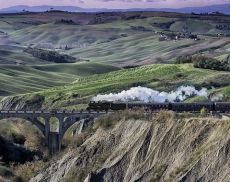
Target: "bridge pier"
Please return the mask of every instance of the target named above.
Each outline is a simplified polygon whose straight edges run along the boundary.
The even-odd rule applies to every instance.
[[[61,133],[61,137],[63,133],[63,127],[64,119],[66,118],[61,117],[57,117],[58,121],[58,131],[60,135]]]
[[[44,118],[45,120],[45,133],[44,133],[46,141],[46,145],[48,146],[49,145],[49,141],[50,127],[50,123],[49,119],[51,118]]]
[[[61,137],[59,133],[57,132],[50,132],[48,136],[48,144],[49,154],[52,155],[60,151],[61,149]]]
[[[63,133],[63,127],[64,117],[58,116],[60,117],[56,117],[58,120],[58,125],[56,131],[51,131],[50,126],[50,118],[48,118],[44,121],[46,121],[45,129],[46,133],[46,137],[47,145],[49,150],[49,154],[52,155],[61,151],[61,145]]]

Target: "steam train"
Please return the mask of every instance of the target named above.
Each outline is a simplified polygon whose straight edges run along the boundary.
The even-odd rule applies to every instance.
[[[144,103],[136,102],[138,103],[132,102],[125,103],[119,102],[97,102],[91,101],[88,105],[88,106],[87,110],[100,111],[116,111],[130,109],[143,109],[147,111],[148,111],[171,110],[177,112],[199,112],[203,109],[210,112],[212,111],[221,112],[230,112],[230,102],[214,102],[194,103]]]

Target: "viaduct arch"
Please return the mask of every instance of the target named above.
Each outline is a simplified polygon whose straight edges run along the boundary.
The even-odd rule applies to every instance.
[[[64,136],[67,130],[74,124],[83,120],[81,128],[83,128],[84,122],[86,122],[92,120],[100,115],[106,114],[106,112],[99,112],[77,111],[54,111],[56,112],[48,111],[0,111],[0,120],[10,118],[15,118],[24,119],[30,122],[34,125],[41,131],[44,136],[46,140],[46,145],[48,146],[49,152],[51,155],[60,151],[61,149],[61,143]],[[58,124],[57,131],[51,131],[50,122],[50,117],[54,117],[58,119]],[[38,118],[43,118],[44,122],[44,123],[39,120]]]

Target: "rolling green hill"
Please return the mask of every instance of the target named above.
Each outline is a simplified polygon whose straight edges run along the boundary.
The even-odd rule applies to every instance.
[[[93,25],[61,25],[52,23],[39,25],[34,28],[33,26],[10,33],[10,37],[15,41],[50,48],[63,48],[67,45],[70,49],[69,51],[59,50],[60,51],[78,58],[85,58],[95,62],[102,62],[108,64],[113,64],[117,66],[134,65],[140,65],[154,63],[167,63],[172,61],[176,57],[185,54],[193,54],[203,49],[214,49],[230,42],[230,38],[219,38],[203,36],[200,36],[202,40],[198,41],[190,39],[184,39],[176,41],[163,41],[159,42],[160,35],[155,31],[164,31],[163,29],[159,28],[157,24],[162,24],[174,21],[178,22],[174,19],[168,18],[150,18],[145,20],[139,20],[119,21],[107,24]],[[209,33],[202,30],[206,28],[207,31],[216,26],[213,25],[195,30],[194,33]],[[204,22],[196,20],[198,25]],[[177,32],[181,32],[183,28],[178,28]],[[53,33],[53,28],[57,31],[54,35]],[[21,36],[25,33],[26,31],[26,36]],[[229,53],[229,51],[225,51],[224,53]],[[193,27],[201,27],[195,25]],[[222,52],[218,54],[224,54]]]
[[[122,13],[94,14],[74,13],[72,14],[60,12],[62,13],[47,13],[0,15],[0,96],[12,95],[38,91],[70,83],[78,78],[85,79],[90,75],[94,74],[107,73],[118,69],[114,67],[121,67],[152,64],[155,63],[159,64],[172,63],[179,55],[203,53],[209,56],[221,59],[227,57],[230,53],[230,38],[226,36],[218,37],[217,33],[229,34],[229,29],[223,26],[229,21],[229,16],[211,16],[183,15],[176,13],[136,12]],[[60,53],[68,54],[77,58],[90,61],[88,64],[70,64],[68,65],[47,63],[28,54],[23,51],[27,46],[36,47],[41,47],[45,49],[54,49]],[[122,79],[127,80],[126,75],[117,82],[113,82],[114,86],[109,83],[104,83],[109,87],[113,87],[119,89],[124,87],[126,88],[133,84],[138,86],[139,78],[133,75],[130,82],[123,82]],[[144,82],[148,86],[161,89],[165,88],[164,84],[168,85],[167,79],[160,80],[156,75],[150,78],[158,81],[150,82],[148,77],[144,78],[140,83]],[[198,34],[200,41],[186,37],[179,39],[170,39],[163,40],[158,39],[166,35],[179,33],[188,35],[191,33]],[[182,71],[185,75],[179,79],[179,84],[190,82],[199,85],[205,84],[204,79],[202,84],[189,80],[189,73]],[[103,88],[97,90],[99,86],[94,86],[96,93],[107,90]],[[174,78],[179,66],[175,66],[175,73],[167,75]],[[122,70],[122,72],[114,73],[113,80],[117,77],[115,74],[124,74],[126,70]],[[139,68],[138,74],[145,74],[145,69]],[[205,69],[206,75],[202,75],[205,79],[209,78],[209,72]],[[1,64],[18,64],[19,66],[10,66]],[[65,23],[65,20],[71,19],[73,23]],[[219,77],[214,77],[213,82],[219,81]],[[87,86],[86,93],[91,90],[91,86]],[[89,79],[98,79],[104,79],[95,76]],[[158,69],[153,71],[152,74],[157,74]],[[152,65],[152,69],[160,65]],[[127,71],[131,75],[132,70]],[[169,83],[175,83],[171,79]],[[218,75],[223,73],[214,72]],[[164,65],[166,70],[168,65]],[[105,76],[110,78],[110,74]],[[91,80],[85,81],[91,83]],[[118,87],[115,85],[123,85]]]
[[[13,65],[18,64],[26,64],[30,65],[37,64],[47,64],[47,62],[43,60],[36,58],[29,54],[24,52],[24,48],[19,46],[4,45],[0,45],[0,64],[9,64]]]
[[[0,65],[0,96],[32,92],[50,88],[54,86],[58,86],[66,84],[71,82],[83,76],[87,76],[91,75],[104,73],[112,71],[119,69],[118,68],[111,66],[101,64],[93,63],[83,63],[79,64],[57,64],[30,66],[20,65],[22,66],[6,65]]]
[[[85,48],[75,49],[70,50],[69,54],[73,56],[77,55],[81,57],[87,58],[95,62],[100,62],[112,64],[117,66],[134,65],[141,65],[157,63],[171,63],[177,57],[186,54],[194,54],[205,51],[210,50],[215,56],[229,53],[229,50],[224,49],[220,51],[215,51],[215,49],[220,48],[230,43],[230,39],[228,38],[223,39],[213,38],[208,37],[204,40],[199,41],[191,40],[186,39],[177,41],[165,41],[159,42],[159,36],[152,33],[141,33],[143,34],[129,36],[129,37],[119,39],[112,42],[102,43],[98,45],[91,45]],[[212,56],[212,54],[209,55]]]
[[[230,94],[229,89],[226,89],[230,82],[230,72],[215,71],[211,70],[198,69],[189,64],[181,65],[168,64],[168,65],[157,64],[155,65],[151,65],[134,68],[125,70],[121,70],[99,75],[90,76],[81,78],[71,84],[60,87],[53,88],[43,91],[32,94],[29,94],[18,96],[13,99],[15,103],[19,103],[22,101],[29,100],[39,95],[46,97],[41,107],[48,108],[68,108],[66,109],[86,107],[84,104],[87,104],[92,97],[100,93],[106,93],[122,91],[123,89],[127,89],[134,86],[144,86],[162,91],[169,91],[173,90],[182,85],[193,85],[198,88],[205,87],[214,91],[212,88],[214,86],[218,89],[224,89],[224,95],[226,100],[230,100]],[[8,101],[6,99],[4,102]],[[33,104],[36,106],[36,103]]]
[[[216,37],[219,33],[230,34],[228,27],[224,27],[229,21],[229,16],[206,16],[184,15],[169,13],[160,13],[135,12],[131,13],[87,14],[81,14],[55,13],[33,14],[2,16],[0,20],[0,31],[6,33],[8,41],[16,42],[18,47],[28,46],[55,49],[60,52],[65,54],[69,54],[77,58],[82,58],[89,59],[90,61],[123,66],[132,65],[142,65],[154,63],[168,63],[175,59],[175,57],[185,54],[193,54],[200,51],[209,49],[213,51],[218,47],[224,46],[225,44],[229,43],[230,39],[226,37]],[[184,38],[181,40],[158,41],[162,33],[173,33],[191,34],[199,34],[200,41]],[[36,60],[29,55],[22,53],[21,58],[17,53],[13,54],[14,50],[9,57],[3,59],[10,61],[9,59],[16,59],[20,60],[26,64],[42,60]],[[210,55],[218,56],[229,53],[229,50],[218,52]],[[64,19],[64,20],[71,20],[75,23],[68,24],[59,22]],[[67,45],[70,50],[64,50]],[[219,24],[222,27],[218,28]],[[207,34],[212,36],[206,36]]]

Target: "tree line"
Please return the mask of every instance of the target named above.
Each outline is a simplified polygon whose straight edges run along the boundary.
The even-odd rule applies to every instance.
[[[195,68],[209,69],[223,71],[230,71],[230,65],[228,59],[228,58],[224,60],[221,61],[217,59],[208,57],[201,55],[194,55],[196,56],[188,55],[183,55],[185,56],[180,56],[176,59],[175,63],[178,64],[192,63]]]

